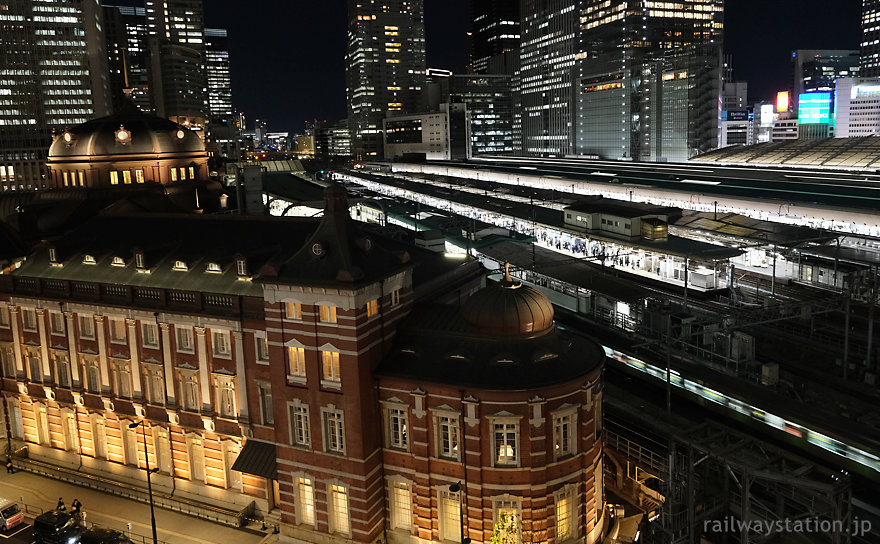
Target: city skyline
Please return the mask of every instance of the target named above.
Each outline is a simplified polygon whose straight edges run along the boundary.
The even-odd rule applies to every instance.
[[[239,12],[231,0],[215,0],[205,8],[206,26],[228,29],[232,71],[234,106],[246,114],[249,127],[255,118],[268,118],[271,130],[302,131],[306,121],[318,120],[332,122],[345,118],[345,57],[347,20],[344,5],[332,11],[318,6],[298,6],[298,16],[291,21],[285,4],[268,5],[262,10]],[[773,6],[773,14],[762,15],[766,9],[760,0],[725,2],[725,52],[732,54],[735,79],[749,81],[750,96],[769,100],[776,91],[791,87],[790,53],[796,49],[858,49],[861,7],[858,3],[846,3],[829,12],[823,0],[782,0]],[[468,56],[466,33],[470,27],[470,3],[466,0],[448,2],[425,0],[426,43],[428,67],[464,72]],[[270,72],[273,87],[247,84]],[[264,29],[261,36],[253,29]]]

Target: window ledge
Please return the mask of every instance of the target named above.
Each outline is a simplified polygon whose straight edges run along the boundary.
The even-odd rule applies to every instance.
[[[231,359],[232,357],[231,353],[212,353],[213,358],[226,359]]]
[[[263,360],[257,359],[256,362],[257,364],[266,366],[270,365],[270,361],[268,360]]]
[[[320,384],[322,388],[333,390],[337,390],[337,391],[341,390],[341,381],[337,381],[329,380],[323,379],[325,380],[321,380]]]
[[[287,375],[287,383],[290,385],[306,385],[307,381],[307,376]],[[323,386],[323,381],[322,384]]]

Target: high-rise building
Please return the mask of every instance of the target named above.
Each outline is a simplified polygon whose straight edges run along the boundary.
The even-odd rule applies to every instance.
[[[512,75],[519,63],[520,27],[520,3],[516,0],[472,0],[472,8],[473,24],[471,32],[471,67],[473,72],[480,74],[505,74]]]
[[[861,23],[862,31],[860,57],[860,71],[859,75],[863,77],[876,77],[880,76],[880,0],[862,0],[862,16]]]
[[[107,58],[102,31],[102,14],[98,0],[46,0],[37,3],[29,0],[9,0],[0,4],[0,66],[4,70],[0,82],[0,186],[5,190],[38,188],[46,185],[46,154],[53,132],[83,122],[96,115],[107,115],[109,108],[109,92],[106,67]]]
[[[316,156],[321,159],[330,159],[336,157],[347,157],[351,155],[351,140],[347,120],[343,120],[334,124],[320,123],[314,128]]]
[[[720,115],[718,103],[723,65],[720,50],[723,26],[723,2],[719,0],[687,0],[675,3],[659,3],[654,6],[632,0],[583,0],[579,10],[580,24],[574,94],[577,101],[577,152],[584,155],[643,160],[673,160],[663,151],[656,120],[674,117],[690,124],[695,117],[714,116],[715,134],[711,139],[716,142]],[[702,70],[711,68],[711,89],[717,94],[710,100],[696,100],[695,89],[684,89],[699,80],[708,85],[707,74],[690,73],[698,67]],[[667,92],[678,98],[650,94]],[[694,107],[709,108],[709,111],[695,111]],[[688,90],[689,98],[685,99],[684,90]],[[673,72],[677,65],[682,71]]]
[[[871,136],[880,136],[880,78],[841,78],[837,80],[834,96],[833,122],[835,127],[834,134],[836,138]]]
[[[793,95],[797,97],[806,92],[829,92],[834,90],[836,79],[844,77],[857,77],[860,73],[860,64],[859,51],[853,50],[797,50],[792,53],[792,59],[794,80]]]
[[[231,80],[227,30],[206,28],[204,32],[205,38],[205,49],[207,84],[207,99],[208,113],[212,118],[229,116],[233,115]]]
[[[149,49],[146,12],[142,1],[124,2],[124,0],[106,0],[102,2],[104,8],[107,48],[110,55],[110,75],[114,109],[118,110],[117,106],[120,93],[124,95],[139,109],[144,112],[152,112],[154,108],[151,102],[148,53]],[[115,49],[121,49],[118,54]]]
[[[577,51],[578,19],[577,0],[521,0],[521,29],[519,94],[521,102],[521,133],[523,153],[529,155],[566,155],[572,152],[575,113],[572,71]]]
[[[358,158],[380,158],[383,151],[382,121],[387,113],[419,111],[422,100],[421,96],[425,83],[426,62],[423,0],[389,0],[379,3],[348,0],[348,47],[346,61],[346,77],[349,119],[354,154]]]
[[[465,105],[470,117],[471,149],[473,155],[488,154],[509,154],[514,152],[513,125],[514,121],[513,94],[510,76],[504,75],[480,74],[450,75],[443,77],[437,77],[428,84],[429,111],[437,111],[442,103],[459,103]]]
[[[145,4],[150,48],[150,75],[153,103],[158,115],[197,129],[203,127],[207,113],[204,29],[202,0],[145,0]]]

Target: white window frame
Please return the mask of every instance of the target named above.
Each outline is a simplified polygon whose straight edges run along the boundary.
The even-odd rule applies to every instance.
[[[346,452],[347,442],[345,438],[345,423],[344,412],[331,404],[326,407],[321,407],[322,429],[322,439],[325,452],[345,456]]]
[[[257,383],[258,401],[260,409],[262,425],[267,426],[274,425],[274,411],[272,391],[270,382],[263,380],[258,380]]]
[[[400,302],[400,289],[393,289],[390,295],[390,303],[393,307],[394,306],[398,305]]]
[[[438,522],[439,536],[440,540],[456,542],[461,543],[461,515],[462,509],[461,498],[461,491],[455,492],[449,491],[447,486],[437,488],[438,498]]]
[[[83,387],[88,393],[99,394],[102,392],[102,383],[100,365],[97,355],[87,354],[81,354],[81,363],[83,367]],[[92,387],[91,378],[94,377],[94,387]]]
[[[386,435],[386,447],[401,451],[408,451],[409,447],[408,424],[408,411],[406,405],[393,403],[387,403],[385,407]]]
[[[178,381],[180,388],[180,406],[183,410],[200,412],[202,407],[202,401],[200,397],[200,389],[198,371],[187,369],[178,369]]]
[[[0,304],[0,328],[11,328],[10,315],[8,305],[4,304]]]
[[[337,311],[337,307],[335,305],[325,304],[318,304],[318,319],[320,323],[330,324],[334,324],[338,323]]]
[[[109,333],[109,339],[112,344],[127,344],[127,328],[125,318],[119,317],[109,317],[107,318]],[[122,334],[121,337],[114,334],[114,332],[118,332],[115,327],[121,322],[121,329]]]
[[[413,531],[413,506],[412,483],[400,477],[390,477],[388,483],[391,529],[403,529],[410,533]]]
[[[315,488],[315,481],[312,477],[302,474],[294,475],[296,519],[297,523],[314,526],[316,525]]]
[[[295,301],[285,301],[282,308],[283,312],[284,319],[292,321],[297,321],[302,320],[302,303]]]
[[[63,388],[68,388],[72,387],[72,380],[71,363],[69,359],[69,354],[63,350],[53,350],[52,359],[55,370],[55,377],[56,385]]]
[[[305,384],[307,379],[306,360],[306,349],[304,345],[295,340],[291,340],[285,347],[285,362],[287,379],[288,383]]]
[[[191,434],[186,437],[187,452],[189,471],[189,480],[194,481],[205,482],[207,478],[207,472],[205,450],[203,437],[195,434]]]
[[[341,369],[340,352],[334,347],[330,345],[320,347],[322,375],[321,385],[326,387],[339,388],[341,385]]]
[[[501,416],[501,417],[490,417],[490,428],[492,444],[493,466],[497,468],[511,468],[520,466],[522,440],[520,434],[520,417]],[[511,432],[513,433],[514,439],[512,460],[502,461],[499,446],[510,446],[507,441]],[[499,443],[497,435],[499,431],[498,426],[504,426],[501,430],[504,434],[503,441],[506,443]]]
[[[36,308],[31,308],[21,307],[22,330],[28,332],[36,332],[38,329],[38,324],[36,312]],[[32,316],[32,324],[30,327],[28,324],[29,319],[25,316]]]
[[[554,495],[554,510],[556,537],[556,542],[563,542],[573,540],[577,533],[576,496],[574,485],[568,484]]]
[[[456,461],[460,461],[461,447],[461,439],[459,414],[448,412],[435,412],[434,416],[434,420],[436,432],[436,456],[441,459]],[[445,435],[448,431],[449,436],[448,439],[450,446],[448,452],[444,447]]]
[[[175,325],[174,329],[175,331],[175,337],[176,351],[182,353],[193,354],[195,349],[194,334],[192,327],[179,325]],[[182,337],[188,339],[188,346],[184,345],[181,341]]]
[[[288,409],[290,437],[290,443],[295,446],[306,447],[311,447],[311,434],[310,423],[309,406],[298,399],[294,399],[292,402],[288,402]]]
[[[347,536],[351,535],[350,491],[348,487],[336,482],[329,482],[327,488],[327,503],[330,533],[336,533]],[[340,505],[344,507],[344,514],[340,514]],[[341,503],[340,499],[344,499],[344,504]]]
[[[493,520],[492,518],[493,527],[499,522],[500,514],[504,511],[512,512],[515,516],[517,533],[517,544],[522,543],[522,498],[508,494],[496,497],[492,497],[493,509]]]
[[[164,367],[160,364],[143,364],[146,385],[147,399],[150,404],[164,406],[166,403],[166,389]]]
[[[212,353],[213,357],[225,359],[231,359],[232,354],[231,335],[228,330],[216,329],[218,330],[211,329],[211,337]]]
[[[49,313],[50,334],[58,336],[66,336],[66,327],[64,315],[61,312],[51,311]],[[60,322],[60,329],[55,326]],[[57,324],[56,319],[61,319]]]
[[[225,375],[215,375],[216,405],[216,411],[219,417],[229,419],[235,419],[237,415],[235,376]]]
[[[577,431],[578,427],[577,414],[578,409],[577,406],[563,406],[551,413],[553,425],[553,447],[555,459],[561,459],[569,457],[578,453],[577,440]],[[563,427],[567,426],[567,430]]]
[[[61,411],[61,417],[62,429],[64,440],[64,447],[66,451],[79,451],[79,433],[77,417],[77,413],[75,409],[69,408],[63,408]]]
[[[145,322],[141,322],[142,344],[144,348],[155,349],[159,349],[159,334],[158,327],[155,323]],[[151,331],[153,338],[153,342],[148,342],[148,330]]]
[[[93,315],[78,315],[78,321],[79,335],[81,339],[94,340],[95,338],[95,321]],[[88,325],[88,331],[85,330],[84,324]]]
[[[132,398],[133,392],[133,384],[131,370],[131,360],[112,358],[111,363],[113,385],[113,389],[115,396],[128,399]]]
[[[255,359],[257,364],[268,365],[270,361],[269,345],[267,336],[265,332],[258,332],[254,334],[255,350]],[[261,358],[261,344],[265,343],[265,358]]]

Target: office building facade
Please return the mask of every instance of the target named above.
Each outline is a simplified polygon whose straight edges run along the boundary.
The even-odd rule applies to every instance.
[[[471,44],[471,69],[475,74],[502,74],[513,75],[519,64],[520,24],[520,2],[516,0],[472,0],[472,26],[470,38]]]
[[[836,83],[836,89],[834,95],[834,135],[839,138],[871,136],[880,136],[880,78],[839,78]]]
[[[601,1],[587,0],[579,8],[579,50],[577,56],[575,91],[577,106],[576,150],[578,154],[606,158],[648,160],[673,157],[661,149],[659,120],[666,119],[669,127],[673,117],[715,115],[715,133],[712,139],[717,142],[720,89],[723,66],[720,48],[723,29],[723,3],[719,0],[690,0],[685,2],[650,5],[630,0]],[[697,99],[695,85],[698,81],[709,84],[715,95],[713,104]],[[677,66],[711,70],[710,77],[683,69],[669,78],[669,71]],[[673,111],[703,103],[712,111]],[[703,145],[694,143],[687,154],[696,153]],[[690,86],[687,101],[683,97],[684,86]],[[667,98],[655,94],[667,90]],[[659,105],[668,108],[659,114]],[[687,84],[672,83],[685,79]],[[695,120],[703,126],[704,120]]]
[[[859,75],[863,77],[880,77],[880,0],[862,0],[861,36],[860,49],[860,71]]]
[[[98,0],[79,0],[73,1],[51,0],[37,3],[25,0],[11,0],[0,5],[0,63],[5,73],[0,79],[0,187],[4,190],[36,189],[46,186],[46,152],[51,142],[52,132],[83,122],[95,115],[106,115],[109,111],[109,85],[107,79],[107,54],[101,29],[102,15]]]
[[[425,82],[426,64],[423,0],[390,0],[380,4],[348,0],[348,45],[346,59],[346,80],[348,103],[348,118],[352,135],[353,152],[356,158],[381,158],[383,151],[382,122],[386,114],[420,111]]]
[[[203,6],[202,0],[145,0],[145,8],[149,41],[150,83],[153,104],[157,115],[168,118],[173,121],[200,130],[204,128],[208,112],[207,105],[207,83],[206,79]]]
[[[205,40],[205,52],[207,87],[207,107],[210,118],[229,117],[233,115],[230,63],[228,47],[228,35],[227,30],[223,29],[206,28],[204,32]]]
[[[792,53],[792,59],[794,75],[794,97],[806,92],[829,92],[834,90],[836,79],[844,77],[858,77],[860,73],[860,63],[859,51],[853,50],[797,50]]]

